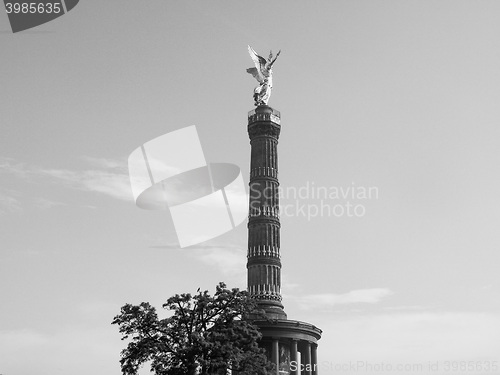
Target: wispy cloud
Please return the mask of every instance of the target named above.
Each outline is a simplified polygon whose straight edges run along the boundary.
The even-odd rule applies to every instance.
[[[215,269],[222,275],[232,284],[241,285],[244,289],[246,286],[246,273],[241,271],[246,269],[246,262],[247,260],[246,253],[247,252],[236,246],[230,246],[222,245],[218,246],[210,245],[205,246],[199,246],[190,248],[186,250],[192,258],[206,265],[210,268]]]
[[[235,248],[205,248],[195,250],[197,259],[208,265],[215,266],[225,273],[230,275],[241,274],[241,270],[245,270],[246,260],[246,254],[243,250]]]
[[[43,169],[38,171],[40,175],[44,175],[60,181],[69,187],[86,191],[104,194],[120,200],[132,201],[132,195],[128,175],[111,171],[99,170],[91,170],[75,171],[51,169]]]
[[[157,243],[148,247],[154,249],[180,250],[195,261],[200,262],[209,267],[216,270],[222,275],[242,281],[246,281],[246,273],[241,271],[246,269],[246,263],[247,259],[245,250],[236,245],[213,244],[201,244],[182,249],[178,243],[160,239],[153,241]]]
[[[432,309],[429,307],[418,305],[402,305],[400,306],[390,306],[384,307],[384,310],[389,311],[399,312],[408,311],[424,311]]]
[[[119,170],[123,172],[127,170],[127,165],[125,160],[120,160],[105,158],[97,158],[88,156],[84,156],[80,158],[89,164],[90,164],[96,167],[98,167],[102,169],[112,169]]]
[[[159,249],[176,250],[181,250],[180,246],[176,242],[176,244],[156,245],[153,245],[149,246],[149,248],[154,249]]]
[[[403,311],[373,315],[354,315],[337,316],[333,319],[328,319],[320,325],[324,332],[321,342],[323,355],[321,360],[340,362],[357,361],[375,363],[391,363],[396,369],[396,363],[413,363],[435,361],[440,361],[440,370],[446,361],[467,361],[472,360],[494,361],[498,360],[498,349],[500,345],[500,314],[469,312]]]
[[[28,374],[39,373],[45,374],[52,373],[64,373],[68,369],[77,367],[84,373],[95,373],[95,363],[99,363],[101,373],[115,373],[120,372],[117,357],[123,345],[117,337],[116,328],[107,323],[107,326],[102,325],[97,329],[92,327],[70,326],[55,332],[43,332],[33,329],[11,330],[0,330],[0,351],[2,355],[0,372],[5,375],[20,373]],[[83,351],[89,358],[93,358],[91,362],[82,360],[81,355]],[[101,322],[105,318],[106,322],[110,320],[110,315],[100,316]],[[31,356],[29,361],[25,360],[27,353]]]
[[[28,166],[24,163],[19,162],[11,158],[1,157],[0,160],[0,173],[6,174],[13,175],[19,178],[26,178],[29,174]]]
[[[371,289],[364,289],[354,290],[341,294],[334,294],[330,293],[307,295],[308,296],[297,297],[288,296],[286,297],[296,301],[300,308],[306,310],[310,310],[327,309],[338,305],[355,304],[362,303],[375,304],[392,295],[392,291],[386,288],[373,288]]]
[[[0,191],[0,214],[4,213],[9,213],[18,212],[22,210],[21,204],[19,200],[10,194],[2,191]]]
[[[65,203],[61,202],[55,201],[48,199],[40,197],[37,197],[34,202],[36,207],[42,209],[48,209],[59,206],[63,206],[66,205]]]
[[[22,179],[28,182],[37,183],[45,183],[49,182],[63,187],[105,195],[123,201],[133,202],[134,198],[129,175],[127,160],[100,158],[85,156],[79,160],[85,162],[85,167],[80,169],[49,168],[37,165],[33,165],[10,158],[0,158],[0,174]],[[212,192],[209,182],[208,171],[205,171],[206,182],[200,175],[192,176],[185,181],[186,177],[170,178],[168,182],[158,187],[157,193],[159,192],[162,198],[167,196],[169,205],[181,202],[190,202],[193,206],[197,204],[203,207],[210,207],[219,208],[217,200],[196,200]],[[231,211],[237,225],[246,217],[246,205],[248,201],[241,179],[241,183],[240,190],[234,183],[226,188],[226,194],[231,203]],[[38,202],[37,207],[45,208],[52,207],[47,199],[46,203]],[[15,201],[4,198],[4,205],[10,204],[11,207],[15,207]],[[157,198],[155,194],[151,194],[142,200],[143,204],[153,196],[155,205]],[[162,170],[167,170],[169,166],[161,166]],[[159,206],[163,208],[165,202],[161,201]]]
[[[38,182],[44,178],[48,178],[54,183],[58,183],[70,188],[107,195],[116,199],[128,201],[132,201],[132,194],[127,169],[125,162],[87,157],[81,158],[93,168],[77,170],[46,168],[16,161],[9,158],[2,158],[0,161],[0,173],[12,175],[16,177]]]
[[[46,344],[49,340],[46,336],[38,332],[27,329],[22,329],[14,331],[2,331],[2,339],[0,342],[0,344],[4,343],[8,343],[12,346],[21,346],[19,345],[27,346],[31,346],[42,345]]]

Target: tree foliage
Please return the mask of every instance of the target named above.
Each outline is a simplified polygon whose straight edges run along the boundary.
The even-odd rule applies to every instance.
[[[121,309],[121,313],[114,318],[112,324],[117,324],[123,340],[131,340],[122,352],[120,361],[123,375],[136,375],[141,365],[151,360],[151,371],[158,375],[226,374],[228,368],[241,374],[269,374],[273,367],[258,344],[261,335],[257,327],[249,320],[244,318],[257,312],[255,303],[246,292],[233,287],[230,291],[222,281],[216,288],[216,293],[212,296],[206,291],[202,292],[198,289],[197,294],[178,294],[169,298],[163,306],[174,314],[167,318],[159,320],[156,309],[146,302],[136,305],[126,304]]]

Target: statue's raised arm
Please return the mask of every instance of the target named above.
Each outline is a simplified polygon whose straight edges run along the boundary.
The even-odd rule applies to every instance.
[[[279,51],[273,58],[272,50],[267,60],[256,53],[251,46],[248,46],[248,51],[254,63],[255,67],[247,69],[247,72],[251,74],[260,83],[254,90],[254,95],[253,95],[256,106],[263,105],[267,105],[269,99],[271,94],[272,86],[272,67],[281,51]]]

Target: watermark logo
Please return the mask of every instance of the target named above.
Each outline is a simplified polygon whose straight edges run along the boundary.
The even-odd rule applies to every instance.
[[[500,368],[497,360],[481,360],[469,361],[465,360],[455,361],[451,360],[439,361],[409,362],[386,362],[380,361],[374,362],[363,360],[343,362],[324,361],[317,363],[302,363],[300,354],[298,360],[289,362],[289,370],[298,372],[307,371],[317,371],[339,374],[352,374],[356,373],[381,374],[454,374],[458,375],[471,374],[497,374]]]
[[[133,195],[137,206],[144,209],[161,209],[170,211],[181,248],[201,243],[230,231],[246,219],[248,199],[240,169],[236,165],[225,163],[207,163],[205,159],[195,126],[189,126],[158,137],[140,146],[130,154],[128,161],[129,173]]]
[[[5,9],[8,16],[11,27],[14,33],[35,27],[53,20],[65,14],[74,8],[80,0],[4,0]]]
[[[250,184],[250,216],[260,215],[263,210],[261,206],[261,202],[277,202],[276,194],[279,198],[279,215],[282,217],[292,217],[303,218],[310,221],[316,218],[362,218],[366,216],[367,212],[367,207],[370,201],[375,201],[379,199],[379,190],[377,186],[365,186],[357,184],[352,181],[350,185],[342,186],[326,186],[318,185],[313,181],[308,181],[300,186],[292,186],[273,188],[272,186],[268,186],[262,189],[259,184]]]

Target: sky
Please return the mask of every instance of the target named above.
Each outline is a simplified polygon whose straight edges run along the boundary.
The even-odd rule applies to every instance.
[[[278,148],[282,206],[289,209],[281,217],[282,295],[288,318],[309,322],[324,330],[318,349],[321,374],[364,373],[416,374],[421,373],[485,374],[500,373],[500,275],[498,271],[500,242],[500,106],[500,1],[238,1],[81,1],[71,12],[47,24],[13,35],[6,14],[0,15],[0,304],[0,375],[120,374],[119,353],[126,345],[111,322],[123,304],[148,301],[158,308],[173,294],[204,289],[213,291],[220,280],[232,287],[246,288],[246,223],[214,239],[181,249],[169,211],[140,210],[134,203],[127,168],[127,157],[141,144],[172,131],[195,125],[207,161],[236,164],[248,184],[250,151],[247,129],[247,112],[253,109],[252,91],[257,82],[245,70],[253,65],[246,48],[249,43],[262,56],[282,50],[273,70],[274,87],[269,105],[281,112],[282,128]],[[468,369],[460,368],[464,361],[474,363]]]

